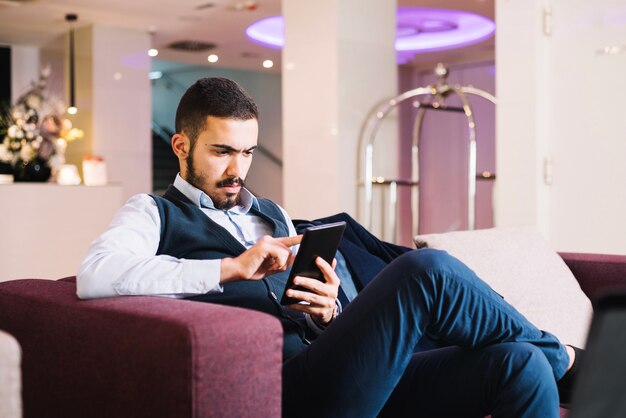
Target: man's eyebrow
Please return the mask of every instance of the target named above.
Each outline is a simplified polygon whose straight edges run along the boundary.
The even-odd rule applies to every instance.
[[[209,146],[216,148],[231,152],[249,152],[254,150],[258,147],[256,145],[250,148],[241,150],[235,149],[235,148],[228,145],[222,144],[212,144]]]

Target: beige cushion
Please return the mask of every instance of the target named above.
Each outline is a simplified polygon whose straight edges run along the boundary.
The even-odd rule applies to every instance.
[[[21,352],[20,347],[15,338],[5,332],[0,330],[0,417],[5,418],[18,418],[22,416],[21,389],[21,377],[20,366]]]
[[[415,243],[418,248],[426,243],[428,247],[445,250],[465,263],[496,291],[540,329],[553,333],[564,343],[584,347],[592,313],[592,306],[590,301],[581,289],[577,281],[564,262],[536,229],[529,227],[515,227],[453,232],[415,236]]]

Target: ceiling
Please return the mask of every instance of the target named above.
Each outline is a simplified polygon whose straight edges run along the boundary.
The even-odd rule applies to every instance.
[[[261,18],[281,14],[281,0],[50,0],[0,0],[0,44],[43,46],[51,44],[67,31],[69,26],[65,19],[66,13],[76,13],[78,17],[75,28],[93,24],[116,27],[142,29],[151,34],[153,46],[160,50],[157,59],[192,64],[275,72],[280,72],[280,51],[258,45],[248,40],[244,33],[246,27]],[[441,52],[434,52],[418,55],[411,64],[417,67],[427,67],[439,61],[451,63],[493,59],[495,42],[492,38],[475,45]],[[398,0],[398,6],[431,7],[469,11],[494,19],[494,0]],[[200,41],[217,44],[211,52],[181,52],[166,48],[170,43],[182,40]],[[207,55],[212,52],[219,54],[219,61],[214,64],[207,63]],[[264,59],[272,59],[276,65],[271,69],[265,69],[260,65]]]

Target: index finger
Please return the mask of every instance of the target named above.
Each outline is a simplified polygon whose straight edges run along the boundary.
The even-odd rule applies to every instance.
[[[301,241],[303,236],[301,235],[295,235],[297,236],[287,237],[283,237],[277,238],[278,241],[285,245],[289,247],[299,244],[300,244]]]

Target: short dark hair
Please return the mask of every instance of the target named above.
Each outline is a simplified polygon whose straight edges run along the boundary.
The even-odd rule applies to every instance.
[[[175,128],[178,134],[184,133],[190,140],[192,148],[198,136],[205,127],[207,117],[212,116],[220,118],[230,118],[240,120],[258,119],[258,110],[254,101],[246,91],[237,83],[229,79],[218,77],[210,77],[197,80],[193,85],[189,87],[180,100],[176,113]]]

